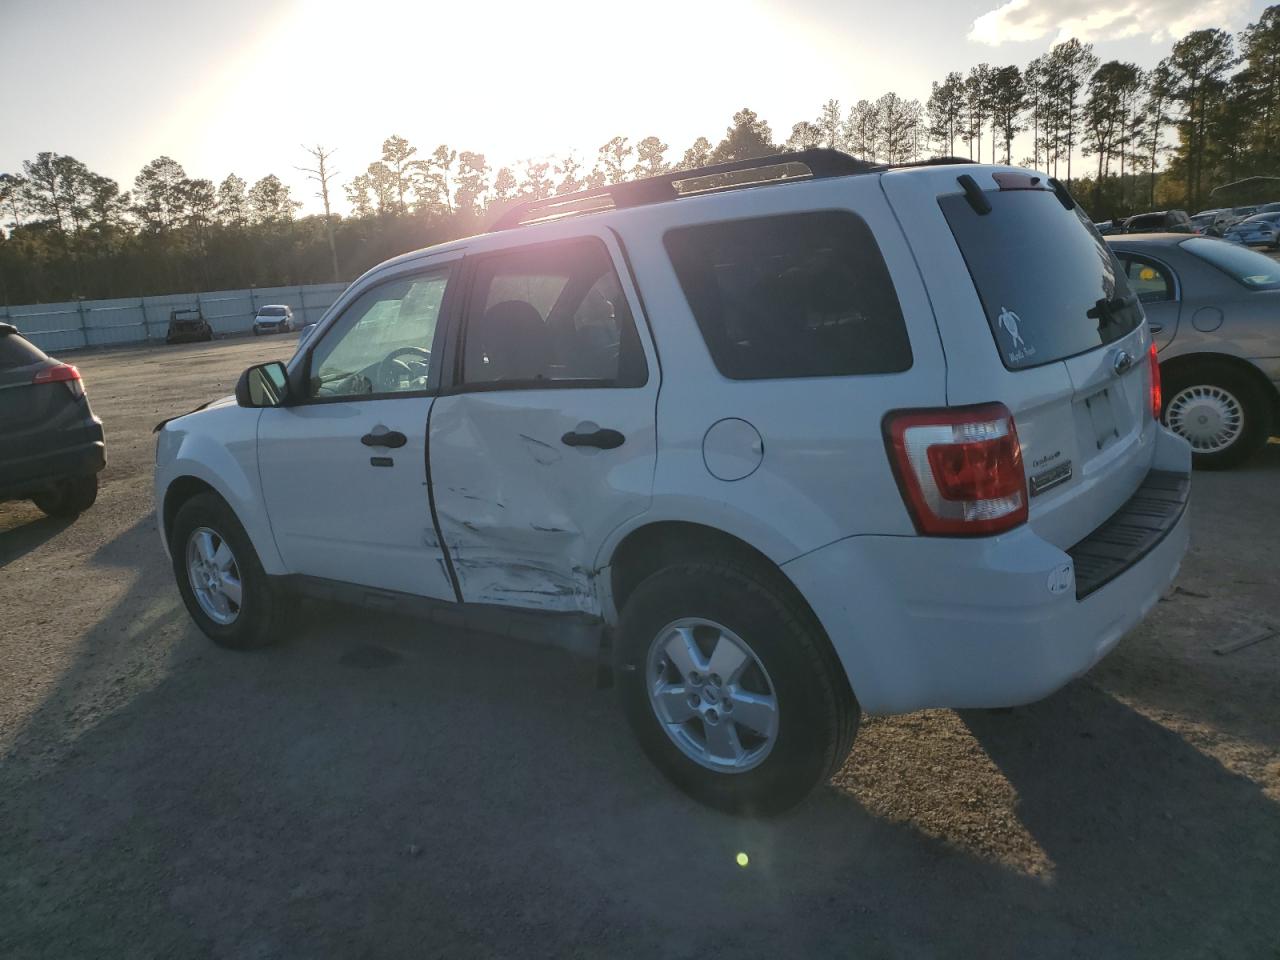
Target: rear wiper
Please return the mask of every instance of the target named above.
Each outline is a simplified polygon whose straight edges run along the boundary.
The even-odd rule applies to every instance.
[[[1109,323],[1115,321],[1115,314],[1122,310],[1136,305],[1137,301],[1136,297],[1123,298],[1125,297],[1108,298],[1104,297],[1096,301],[1095,305],[1086,312],[1087,318],[1096,319]]]

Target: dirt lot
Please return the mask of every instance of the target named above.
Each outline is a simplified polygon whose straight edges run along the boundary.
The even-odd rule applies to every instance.
[[[218,650],[195,631],[181,605],[151,517],[152,424],[229,390],[246,364],[290,353],[291,341],[243,340],[197,346],[78,355],[92,401],[108,427],[109,461],[98,505],[71,525],[44,519],[29,503],[0,506],[0,957],[290,957],[433,956],[1280,957],[1280,637],[1222,657],[1211,648],[1280,623],[1280,444],[1235,473],[1195,476],[1193,545],[1176,591],[1101,666],[1047,701],[1006,713],[934,711],[866,722],[846,769],[802,808],[775,822],[739,821],[701,809],[668,787],[634,748],[610,693],[593,689],[589,667],[561,652],[344,608],[308,606],[288,643],[250,656]]]

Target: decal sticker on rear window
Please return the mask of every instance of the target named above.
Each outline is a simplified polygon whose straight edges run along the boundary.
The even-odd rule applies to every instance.
[[[1008,363],[1012,366],[1018,366],[1025,359],[1034,355],[1036,351],[1034,347],[1028,346],[1025,342],[1020,332],[1019,327],[1021,320],[1017,314],[1006,307],[1002,306],[997,319],[999,325],[1009,337],[1011,342],[1011,348],[1008,354]]]

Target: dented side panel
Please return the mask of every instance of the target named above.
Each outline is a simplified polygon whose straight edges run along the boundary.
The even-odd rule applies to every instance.
[[[648,508],[651,496],[655,454],[654,385],[631,389],[542,389],[460,394],[437,399],[431,422],[432,481],[439,523],[465,601],[563,612],[602,613],[593,564],[603,540],[619,525]],[[627,439],[616,449],[566,446],[560,438],[571,431],[589,432],[602,427],[618,430]]]

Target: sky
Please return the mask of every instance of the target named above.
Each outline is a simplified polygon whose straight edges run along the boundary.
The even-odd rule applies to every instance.
[[[1266,4],[1260,0],[924,0],[901,3],[810,0],[649,0],[643,5],[581,0],[450,0],[226,0],[200,4],[173,0],[0,0],[0,172],[20,172],[21,163],[43,149],[72,155],[129,189],[140,167],[161,154],[172,156],[193,176],[220,180],[232,171],[251,182],[271,172],[281,177],[310,213],[319,209],[312,184],[295,168],[310,165],[303,143],[333,148],[341,185],[379,157],[382,139],[397,133],[428,154],[439,143],[484,153],[493,167],[573,151],[590,165],[599,146],[615,135],[661,137],[676,158],[701,134],[716,143],[736,110],[748,105],[771,124],[777,141],[833,96],[845,106],[892,91],[924,102],[932,80],[982,62],[1021,65],[1070,35],[1093,42],[1097,56],[1153,66],[1185,32],[1211,25],[1236,31],[1257,18]],[[347,208],[339,185],[335,209]]]

